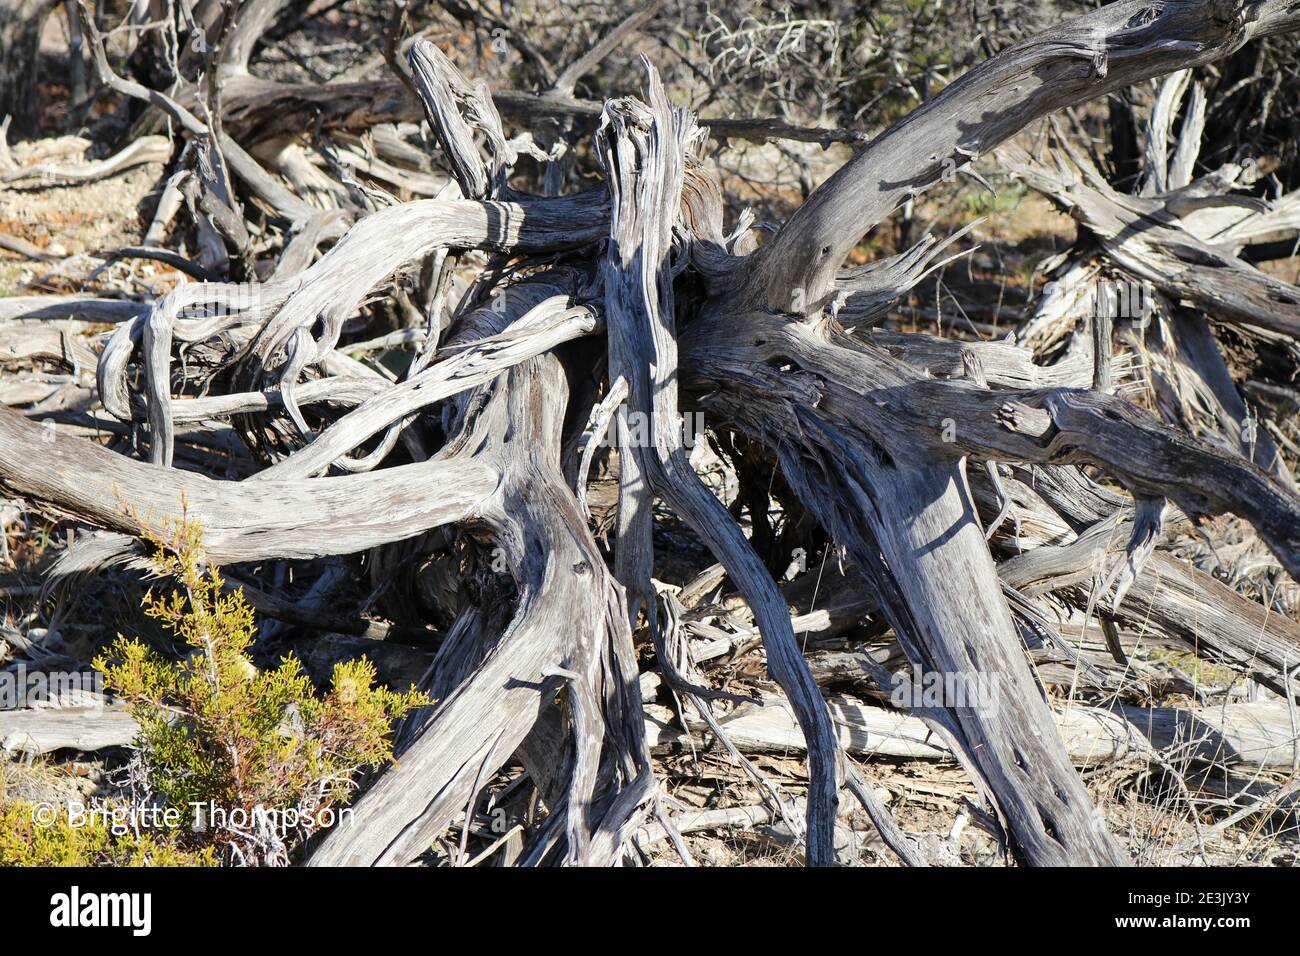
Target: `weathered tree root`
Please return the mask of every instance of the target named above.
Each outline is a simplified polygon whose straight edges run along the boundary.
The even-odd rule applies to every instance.
[[[991,680],[997,702],[917,709],[945,737],[999,812],[1023,863],[1113,865],[1127,862],[1074,769],[1025,657],[989,542],[1016,508],[997,468],[968,480],[967,461],[1030,463],[1069,491],[1043,487],[1037,528],[1072,527],[1078,489],[1105,514],[1125,498],[1093,487],[1067,465],[1093,463],[1137,497],[1121,568],[1107,575],[1097,604],[1115,618],[1140,594],[1167,498],[1192,517],[1231,511],[1249,521],[1289,574],[1300,580],[1300,501],[1291,487],[1247,458],[1162,426],[1111,394],[1105,328],[1091,367],[1027,368],[992,348],[945,349],[918,335],[852,336],[844,326],[866,324],[922,277],[946,245],[928,239],[898,257],[846,274],[839,266],[862,234],[902,201],[1049,112],[1146,78],[1214,60],[1255,36],[1300,27],[1294,3],[1217,0],[1156,4],[1133,1],[1110,5],[993,57],[864,148],[758,251],[723,235],[720,189],[698,156],[702,132],[689,112],[671,107],[652,68],[646,98],[605,103],[595,144],[608,190],[545,198],[518,194],[507,185],[517,153],[488,94],[423,42],[411,50],[412,78],[456,183],[446,197],[319,217],[219,128],[177,100],[112,75],[93,24],[86,21],[103,81],[170,114],[200,148],[227,154],[234,180],[205,184],[207,223],[238,247],[235,180],[290,223],[295,233],[266,284],[183,285],[142,313],[125,305],[106,310],[121,323],[99,357],[99,399],[120,422],[147,427],[151,465],[42,428],[0,409],[0,487],[63,513],[130,535],[184,506],[206,526],[209,555],[220,563],[358,553],[454,524],[473,548],[493,548],[509,574],[514,605],[462,611],[434,666],[440,704],[405,730],[401,758],[357,800],[355,825],[333,831],[312,852],[311,864],[404,864],[420,856],[513,755],[526,766],[550,812],[521,855],[522,863],[614,864],[630,857],[637,832],[662,815],[644,731],[633,634],[642,619],[654,630],[652,503],[660,498],[705,541],[747,603],[809,748],[808,862],[830,865],[840,787],[848,785],[900,856],[914,863],[905,839],[843,756],[826,703],[795,638],[788,605],[751,540],[691,467],[680,433],[680,403],[696,400],[725,428],[767,447],[786,484],[859,568],[915,671]],[[339,352],[344,323],[395,269],[424,261],[443,284],[456,255],[477,248],[495,255],[443,329],[433,315],[417,362],[399,383]],[[587,474],[577,441],[592,414],[618,422],[619,506],[611,570],[595,542],[573,477]],[[245,482],[220,481],[174,468],[178,424],[226,417],[261,470]],[[221,66],[234,83],[263,18],[238,33]],[[972,485],[985,481],[1001,504],[987,534]],[[315,265],[306,265],[328,227],[360,217]],[[1035,581],[1034,551],[1007,569],[1008,587]],[[263,94],[249,86],[233,117],[248,128]],[[1276,287],[1249,276],[1239,312]],[[1282,303],[1269,327],[1292,334],[1294,303]],[[1062,562],[1073,567],[1093,543],[1080,536]],[[646,441],[629,428],[632,415],[650,422]],[[413,463],[387,461],[400,440]]]

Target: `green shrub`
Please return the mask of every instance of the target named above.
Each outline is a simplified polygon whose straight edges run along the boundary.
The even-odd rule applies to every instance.
[[[349,801],[361,773],[392,760],[392,722],[432,701],[421,692],[397,693],[375,685],[376,670],[365,658],[336,665],[329,689],[319,697],[297,659],[286,656],[275,670],[258,671],[247,653],[254,634],[254,616],[240,589],[229,590],[217,569],[205,567],[200,523],[183,518],[148,536],[155,548],[154,571],[177,585],[166,593],[148,593],[143,611],[184,643],[188,654],[179,662],[165,659],[137,640],[120,636],[94,665],[105,674],[107,687],[129,702],[140,729],[132,776],[142,798],[180,809],[198,837],[212,842],[225,861],[249,864],[284,864],[294,846],[330,822],[334,809]],[[275,825],[236,823],[194,810],[212,804],[227,817],[248,817],[267,812]]]
[[[37,814],[38,805],[22,800],[0,800],[0,867],[46,867],[125,866],[192,867],[217,865],[216,851],[212,845],[189,850],[180,845],[174,833],[140,833],[130,830],[114,833],[111,825],[98,817],[88,823],[72,825],[66,808],[60,808],[54,818],[48,822]]]

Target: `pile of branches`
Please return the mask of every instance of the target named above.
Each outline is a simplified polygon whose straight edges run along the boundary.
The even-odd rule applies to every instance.
[[[763,233],[748,216],[728,226],[707,136],[823,138],[777,117],[708,120],[674,105],[649,60],[643,96],[582,101],[573,87],[648,19],[637,11],[539,93],[491,92],[427,39],[393,43],[393,82],[291,86],[258,79],[247,64],[284,2],[215,6],[212,18],[176,15],[148,28],[170,82],[157,89],[115,68],[95,20],[80,3],[80,27],[100,85],[145,104],[136,133],[174,132],[177,154],[150,235],[184,235],[189,256],[154,245],[126,252],[163,261],[194,277],[156,300],[75,296],[0,299],[0,316],[17,358],[69,366],[74,375],[26,412],[0,408],[0,485],[11,496],[102,530],[64,551],[58,576],[136,560],[149,522],[181,512],[202,521],[209,559],[239,570],[358,554],[388,575],[438,559],[444,576],[438,651],[425,684],[439,703],[403,728],[399,760],[358,797],[355,820],[312,847],[311,864],[404,864],[421,856],[507,763],[524,766],[547,811],[530,825],[516,862],[604,865],[632,859],[650,822],[688,853],[665,807],[647,739],[637,636],[648,636],[663,685],[726,740],[684,645],[683,613],[726,581],[741,597],[807,747],[808,794],[802,814],[770,792],[815,866],[831,864],[841,791],[849,790],[902,861],[921,857],[851,761],[799,639],[779,577],[794,547],[820,548],[850,583],[853,612],[891,628],[910,673],[979,677],[997,701],[911,701],[911,708],[976,781],[988,821],[1021,863],[1119,865],[1128,859],[1081,780],[1024,650],[1027,640],[1073,652],[1051,622],[1059,605],[1100,621],[1121,660],[1120,630],[1151,621],[1290,701],[1300,633],[1292,622],[1170,556],[1164,531],[1230,512],[1257,534],[1266,601],[1300,577],[1300,498],[1283,454],[1288,428],[1256,422],[1216,343],[1219,323],[1294,362],[1300,289],[1256,269],[1246,250],[1300,230],[1296,194],[1254,198],[1240,162],[1193,177],[1205,102],[1189,72],[1300,25],[1300,9],[1283,0],[1123,0],[1047,29],[986,59],[862,147],[782,224]],[[883,328],[892,306],[943,261],[957,235],[851,268],[844,261],[872,226],[1046,116],[1169,74],[1148,125],[1140,183],[1115,185],[1062,133],[1057,166],[1006,146],[1019,176],[1075,213],[1093,241],[1076,246],[1014,341],[966,342]],[[374,637],[394,628],[331,607],[332,573],[295,603],[260,581],[271,613]],[[687,526],[718,564],[676,596],[656,586],[666,521]],[[1162,421],[1117,392],[1113,343],[1120,332],[1147,336]],[[701,476],[680,422],[699,412],[717,457],[742,490],[731,508]],[[1097,292],[1119,277],[1139,282],[1151,306],[1136,321]],[[412,353],[399,372],[355,356],[398,346]],[[863,679],[888,692],[891,670],[862,654]],[[600,169],[594,188],[573,169],[581,149]],[[83,436],[88,422],[115,435],[107,445]],[[615,489],[602,509],[597,466]],[[386,318],[398,328],[356,341]],[[1180,139],[1168,144],[1185,95]],[[421,118],[437,148],[421,149]]]

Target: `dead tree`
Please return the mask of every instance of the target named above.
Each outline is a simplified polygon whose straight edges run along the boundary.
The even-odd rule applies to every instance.
[[[75,562],[96,565],[128,556],[144,515],[174,513],[181,498],[205,525],[210,556],[221,564],[397,548],[441,527],[504,559],[514,600],[508,621],[490,606],[462,609],[439,654],[440,703],[411,731],[400,760],[357,800],[357,824],[331,832],[310,858],[314,864],[406,864],[474,801],[486,778],[515,755],[530,772],[549,809],[521,861],[614,864],[659,804],[642,722],[633,632],[642,622],[662,638],[653,589],[653,502],[660,499],[706,543],[754,614],[771,673],[791,704],[807,743],[810,784],[805,829],[809,864],[830,864],[839,793],[847,785],[904,860],[913,852],[843,756],[826,703],[794,636],[789,607],[749,539],[691,467],[678,428],[682,408],[701,408],[711,429],[751,438],[856,570],[864,598],[883,614],[916,672],[985,676],[998,688],[998,707],[952,706],[918,713],[946,740],[996,808],[1019,860],[1035,865],[1126,863],[1073,766],[1022,649],[1015,618],[1033,610],[999,574],[977,499],[1068,529],[1109,522],[1126,532],[1118,555],[1081,546],[1017,571],[1019,585],[1071,575],[1098,553],[1108,561],[1111,614],[1143,572],[1170,501],[1186,517],[1234,513],[1250,523],[1291,577],[1300,579],[1300,497],[1270,459],[1247,456],[1161,423],[1108,391],[1105,370],[1036,367],[1019,352],[862,331],[925,274],[949,244],[927,239],[901,255],[849,270],[843,261],[865,232],[909,199],[1050,113],[1148,79],[1216,61],[1255,38],[1300,28],[1300,9],[1282,0],[1124,0],[1048,30],[992,57],[864,146],[761,247],[724,227],[720,189],[700,149],[705,134],[689,112],[673,107],[649,64],[645,100],[614,99],[599,108],[594,147],[605,181],[596,191],[530,196],[511,184],[518,157],[552,161],[529,137],[508,138],[498,108],[517,101],[469,81],[432,43],[411,45],[411,79],[452,179],[434,198],[398,203],[308,171],[290,145],[255,149],[305,116],[303,102],[328,103],[316,125],[405,116],[416,98],[377,99],[375,89],[278,90],[247,75],[248,52],[274,10],[222,36],[211,67],[229,80],[218,111],[198,88],[163,94],[112,73],[92,21],[84,24],[103,82],[166,113],[186,134],[191,208],[218,250],[213,269],[255,267],[239,201],[257,204],[288,236],[277,260],[259,264],[265,282],[184,284],[143,311],[124,306],[98,361],[98,398],[107,413],[147,434],[148,464],[0,411],[0,482],[8,492],[106,529]],[[343,324],[399,266],[425,262],[444,291],[457,257],[473,249],[492,255],[458,308],[444,311],[440,291],[409,374],[395,381],[339,352]],[[1170,294],[1198,302],[1207,282],[1235,276],[1224,314],[1293,337],[1300,315],[1298,290],[1224,263],[1212,279],[1177,272]],[[589,531],[581,437],[589,422],[617,422],[618,507],[609,566]],[[244,480],[221,480],[177,467],[177,450],[213,421],[234,425],[256,466]],[[1083,211],[1126,269],[1122,202],[1099,191]],[[567,88],[535,98],[534,109],[584,117]],[[1146,254],[1181,255],[1195,239],[1159,245],[1172,225],[1153,225]],[[1030,500],[996,470],[1000,461],[1037,475]],[[1141,207],[1150,218],[1174,204],[1163,181]],[[1085,463],[1112,477],[1132,500],[1087,478]],[[1287,674],[1268,677],[1291,696]]]

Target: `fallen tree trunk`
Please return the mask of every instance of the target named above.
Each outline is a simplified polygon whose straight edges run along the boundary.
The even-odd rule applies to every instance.
[[[1153,755],[1170,764],[1201,763],[1244,771],[1292,771],[1300,754],[1300,741],[1284,701],[1201,708],[1112,708],[1057,707],[1052,715],[1064,749],[1075,767],[1091,769],[1128,761],[1158,764]],[[844,751],[856,757],[907,760],[955,759],[952,749],[924,720],[903,713],[866,705],[854,698],[839,696],[828,701]],[[728,716],[720,723],[731,743],[746,753],[798,753],[807,746],[790,708],[780,699],[770,698]],[[648,738],[652,750],[708,745],[708,727],[697,722],[686,735],[664,719],[663,708],[654,708],[655,714],[648,718]]]

